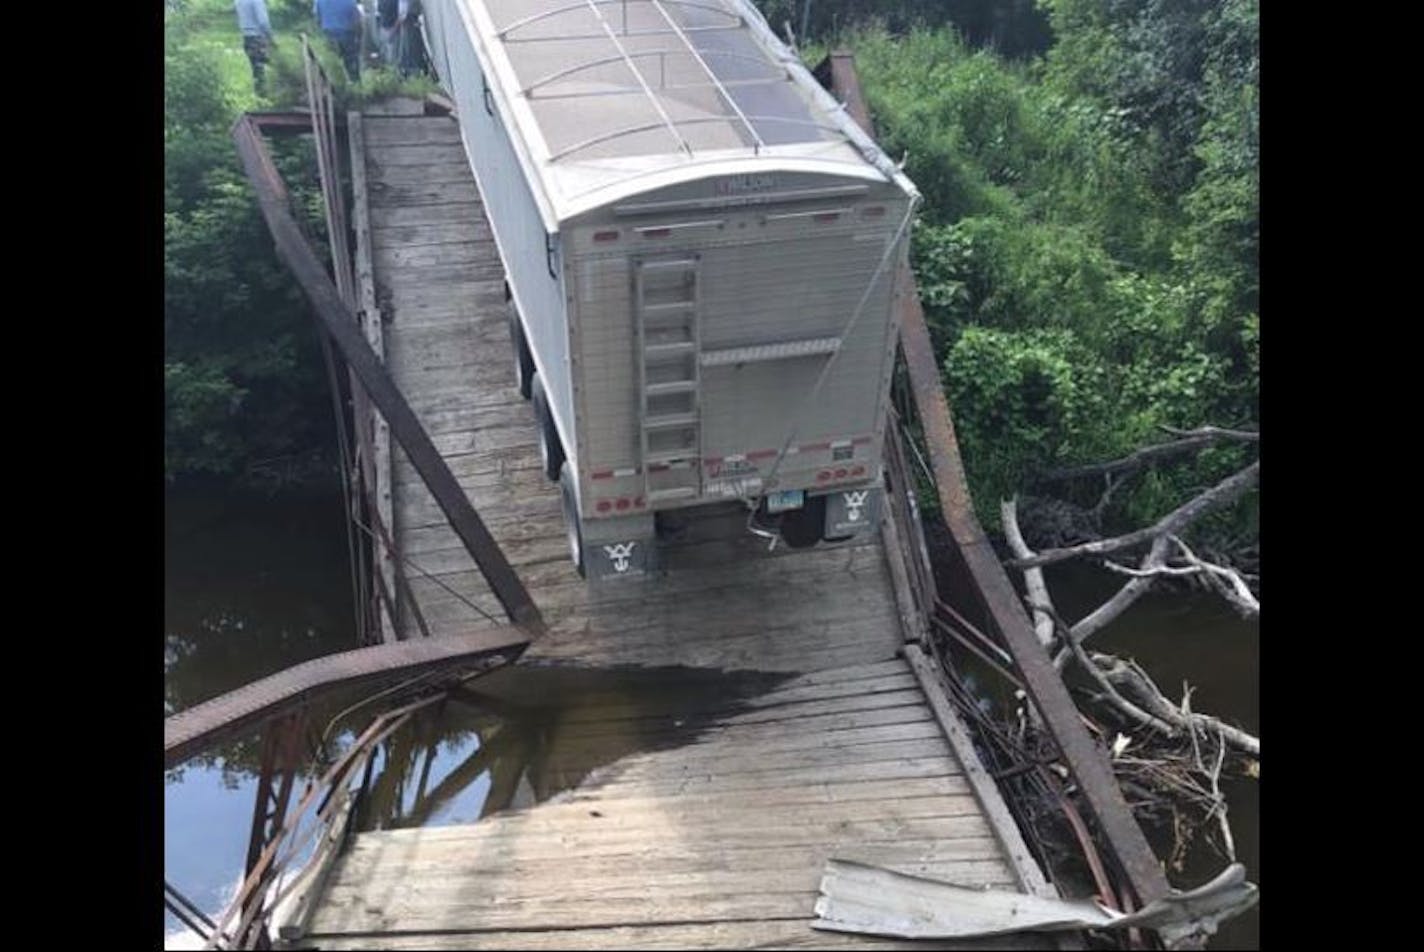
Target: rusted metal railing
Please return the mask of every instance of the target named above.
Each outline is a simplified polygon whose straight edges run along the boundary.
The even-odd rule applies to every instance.
[[[911,530],[899,532],[924,640],[943,659],[937,644],[951,637],[1023,690],[1052,738],[1097,831],[1097,843],[1129,889],[1108,890],[1105,899],[1121,896],[1124,905],[1140,906],[1167,894],[1169,886],[1161,866],[1121,793],[1106,755],[1087,731],[1063,681],[1034,632],[1024,607],[975,515],[935,355],[912,274],[907,266],[899,285],[904,291],[899,300],[902,390],[901,412],[887,441],[887,466],[892,484],[892,513]],[[951,565],[944,566],[970,595],[968,604],[940,596],[934,564],[929,557],[914,488],[919,480],[932,494],[952,549]],[[816,77],[844,102],[849,114],[869,133],[873,128],[850,52],[838,51],[829,55],[815,70]],[[1084,836],[1088,862],[1093,867],[1094,838]],[[1077,809],[1064,797],[1067,808],[1071,825]],[[913,428],[920,441],[902,437]]]

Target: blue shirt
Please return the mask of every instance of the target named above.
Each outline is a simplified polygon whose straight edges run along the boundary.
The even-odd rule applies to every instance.
[[[356,0],[315,0],[313,8],[321,29],[330,32],[340,32],[358,29],[360,25],[360,14],[358,10]]]
[[[246,36],[271,36],[271,30],[265,0],[236,0],[235,7],[240,32]]]

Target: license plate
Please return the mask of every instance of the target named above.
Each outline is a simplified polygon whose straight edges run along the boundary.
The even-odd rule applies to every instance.
[[[772,492],[766,496],[768,513],[777,513],[801,508],[804,504],[804,490],[789,490]]]

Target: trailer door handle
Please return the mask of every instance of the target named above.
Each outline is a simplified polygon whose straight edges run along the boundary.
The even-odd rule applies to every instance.
[[[558,280],[558,275],[554,266],[554,259],[557,249],[555,238],[553,234],[546,233],[546,264],[550,277],[556,281]]]
[[[485,108],[488,114],[494,116],[494,111],[490,86],[486,77],[482,72],[481,76],[483,89],[483,99]]]

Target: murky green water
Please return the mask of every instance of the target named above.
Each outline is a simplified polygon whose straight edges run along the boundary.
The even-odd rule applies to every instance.
[[[736,675],[681,669],[640,672],[521,667],[476,681],[474,694],[430,708],[384,745],[374,764],[369,796],[357,818],[361,829],[469,823],[499,809],[522,806],[596,780],[599,770],[636,751],[688,743],[728,698],[753,697],[774,687],[780,676]],[[166,525],[165,708],[181,709],[300,661],[354,646],[351,593],[341,503],[337,494],[274,498],[188,494],[169,498]],[[1169,693],[1184,677],[1197,687],[1196,705],[1256,731],[1258,629],[1204,598],[1149,597],[1096,642],[1104,649],[1138,658]],[[250,737],[194,760],[168,775],[165,787],[165,877],[211,915],[219,911],[235,889],[245,856],[258,763],[258,738]],[[1251,780],[1229,788],[1238,855],[1259,883],[1257,783]],[[1074,618],[1113,581],[1071,571],[1052,580],[1060,611]],[[1259,946],[1259,915],[1255,911],[1229,924],[1213,948],[1254,948]],[[1224,860],[1195,855],[1173,882],[1192,886],[1217,872]],[[621,705],[618,728],[589,730],[581,712],[611,704]],[[174,947],[193,943],[175,919],[165,916],[165,931]],[[322,723],[347,703],[338,697],[312,713]]]
[[[1096,649],[1137,660],[1169,699],[1180,700],[1184,683],[1192,685],[1192,709],[1211,714],[1259,736],[1259,623],[1242,619],[1219,598],[1207,594],[1156,592],[1144,596],[1132,609],[1088,643]],[[1238,860],[1246,866],[1248,879],[1260,886],[1259,837],[1259,779],[1222,781]],[[1099,604],[1122,584],[1120,578],[1090,567],[1071,566],[1049,572],[1047,580],[1060,613],[1074,621]],[[1259,949],[1259,906],[1225,924],[1208,947],[1216,949]],[[1179,888],[1199,885],[1218,873],[1229,860],[1209,849],[1198,849],[1189,854],[1181,871],[1169,870],[1169,879]],[[1166,856],[1172,846],[1170,830],[1149,827],[1148,836],[1159,856]]]

